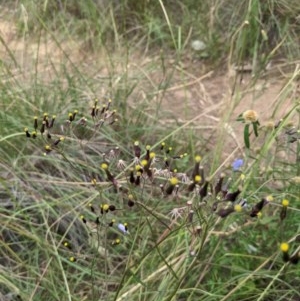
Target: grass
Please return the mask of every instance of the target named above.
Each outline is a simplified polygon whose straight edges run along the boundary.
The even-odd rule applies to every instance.
[[[267,4],[257,1],[243,1],[239,3],[217,1],[198,4],[191,0],[172,5],[162,1],[126,1],[119,5],[109,2],[100,7],[93,1],[26,1],[2,5],[15,24],[17,36],[13,43],[1,32],[1,45],[5,59],[1,60],[1,97],[0,158],[1,214],[0,299],[10,294],[17,300],[207,300],[299,300],[300,275],[297,261],[299,257],[299,206],[300,184],[299,97],[295,88],[299,74],[297,63],[298,2],[273,1]],[[271,60],[277,67],[281,58],[285,58],[279,89],[266,114],[253,119],[254,112],[238,116],[248,110],[267,112],[257,90],[257,83],[268,83],[272,74],[266,67]],[[231,91],[220,91],[217,101],[210,101],[210,95],[218,86],[218,82],[208,91],[204,88],[219,77],[218,72],[228,78]],[[241,70],[250,62],[251,75],[246,86],[241,84],[247,77],[243,71],[230,78],[229,71],[234,63]],[[193,51],[189,45],[197,38],[206,44],[205,50]],[[50,123],[56,114],[54,125],[41,134],[43,121]],[[243,164],[234,171],[233,161],[243,158]],[[220,64],[228,67],[214,72],[210,71]],[[201,69],[201,82],[192,65]],[[186,60],[192,60],[188,68],[184,67]],[[289,243],[289,250],[284,249],[284,242]],[[39,123],[35,130],[34,115]],[[28,138],[23,128],[28,128]],[[31,133],[36,130],[37,138]]]

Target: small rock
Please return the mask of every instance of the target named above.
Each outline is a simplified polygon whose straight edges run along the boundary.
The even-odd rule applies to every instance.
[[[201,51],[205,49],[206,49],[207,46],[206,45],[203,41],[199,40],[194,40],[193,42],[192,40],[191,46],[193,50],[197,51]]]

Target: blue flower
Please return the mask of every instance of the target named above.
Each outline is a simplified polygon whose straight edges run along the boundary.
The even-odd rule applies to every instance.
[[[124,234],[129,234],[127,226],[127,223],[121,224],[120,222],[118,225],[118,229]]]
[[[233,171],[239,171],[241,167],[242,167],[244,163],[243,159],[236,159],[232,164]]]

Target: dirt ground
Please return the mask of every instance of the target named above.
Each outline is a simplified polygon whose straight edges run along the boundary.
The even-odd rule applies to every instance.
[[[70,66],[74,63],[79,65],[94,78],[108,76],[113,73],[115,86],[120,83],[120,78],[126,73],[128,78],[139,79],[135,97],[141,101],[148,101],[151,94],[151,100],[160,102],[167,115],[163,122],[173,122],[174,118],[180,123],[202,132],[215,130],[221,125],[228,134],[228,147],[231,149],[236,146],[242,150],[242,141],[241,126],[235,121],[238,115],[249,108],[258,111],[262,125],[266,122],[279,120],[291,107],[300,93],[298,81],[290,79],[293,73],[299,73],[298,64],[289,65],[283,61],[274,63],[259,80],[254,81],[250,72],[238,72],[231,66],[224,67],[220,70],[212,70],[201,60],[188,56],[177,63],[170,54],[164,55],[163,62],[161,53],[157,54],[151,54],[130,53],[125,61],[122,51],[107,55],[105,51],[94,54],[84,51],[81,44],[73,40],[61,41],[59,45],[49,36],[41,37],[40,41],[35,40],[28,36],[18,34],[15,24],[2,20],[0,24],[0,33],[2,41],[0,45],[0,59],[10,70],[10,79],[1,74],[4,82],[13,78],[25,80],[34,72],[39,74],[46,82],[51,80],[55,75],[53,66]],[[275,104],[280,104],[277,111]],[[98,94],[107,92],[103,90]]]

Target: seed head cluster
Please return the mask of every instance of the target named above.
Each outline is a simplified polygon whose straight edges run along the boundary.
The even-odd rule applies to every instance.
[[[85,179],[92,189],[99,194],[98,204],[88,203],[88,213],[84,206],[79,213],[79,218],[91,233],[96,232],[102,234],[111,239],[110,245],[118,249],[135,231],[135,225],[128,222],[126,215],[136,214],[137,215],[152,212],[145,201],[154,197],[162,202],[174,204],[170,214],[171,218],[177,221],[181,220],[191,226],[189,232],[193,237],[192,242],[203,233],[203,221],[210,218],[217,220],[235,219],[257,220],[263,216],[264,208],[271,203],[277,201],[270,195],[255,197],[249,194],[244,186],[248,175],[243,173],[247,166],[244,159],[238,158],[232,163],[232,170],[224,169],[213,176],[205,174],[209,164],[204,156],[197,155],[192,156],[185,152],[177,151],[176,145],[172,145],[169,141],[157,142],[152,146],[135,139],[129,142],[125,152],[119,145],[111,145],[108,141],[97,164],[98,169],[91,171]],[[57,126],[56,115],[49,117],[48,113],[44,113],[41,117],[33,116],[33,130],[24,129],[26,138],[41,142],[43,151],[47,156],[55,153],[60,154],[63,158],[67,158],[68,154],[64,152],[64,144],[73,139],[72,135],[62,135]],[[111,127],[118,122],[117,111],[111,108],[113,101],[109,100],[101,106],[98,100],[94,101],[90,111],[86,116],[81,116],[78,110],[69,113],[63,124],[70,129],[77,127],[82,128],[91,127],[96,135],[105,126]],[[289,244],[283,242],[280,247],[285,262],[298,263],[299,253],[289,256]],[[247,110],[242,115],[244,122],[248,124],[258,123],[258,113],[253,110]],[[285,199],[278,204],[281,208],[279,221],[283,222],[288,215],[289,200]],[[76,253],[69,257],[71,262],[77,262]],[[73,248],[66,242],[62,244],[67,250]],[[167,216],[169,212],[159,212]],[[231,178],[237,174],[236,180]],[[112,233],[111,237],[106,233]]]

